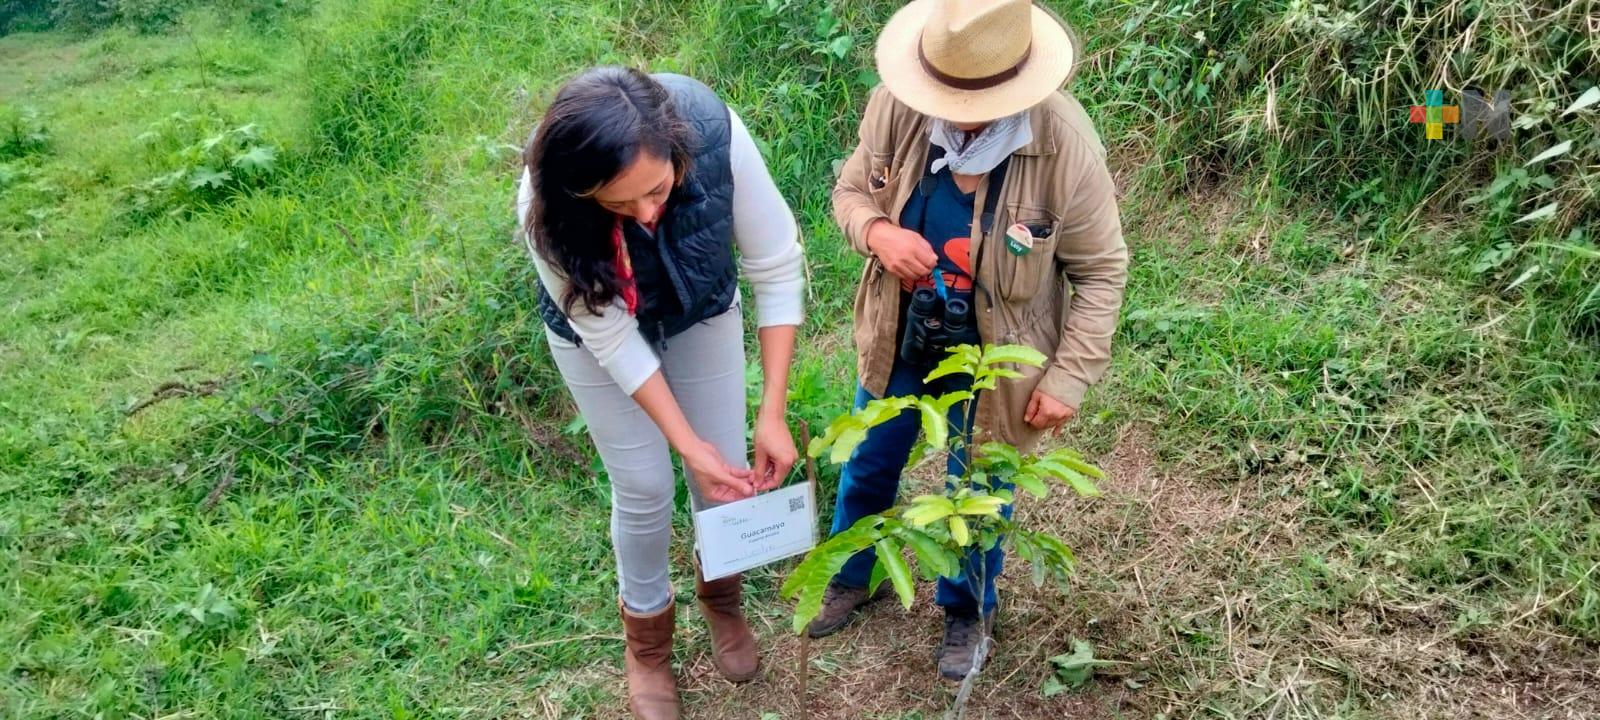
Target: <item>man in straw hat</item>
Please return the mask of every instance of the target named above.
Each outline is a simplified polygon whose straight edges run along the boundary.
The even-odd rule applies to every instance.
[[[895,14],[879,36],[875,60],[884,84],[873,91],[861,122],[859,143],[843,168],[833,193],[835,216],[849,242],[869,259],[855,301],[854,329],[858,360],[857,407],[876,397],[948,392],[970,383],[970,377],[922,381],[947,346],[963,343],[1028,344],[1050,357],[1044,368],[1019,368],[1023,375],[982,393],[968,417],[953,408],[951,420],[1027,449],[1074,417],[1087,389],[1105,373],[1126,279],[1128,257],[1103,146],[1083,107],[1063,88],[1080,50],[1059,18],[1025,0],[915,0]],[[937,652],[940,675],[959,681],[978,663],[983,628],[990,627],[997,601],[994,583],[1005,559],[999,548],[969,555],[962,579],[940,578],[936,602],[945,609],[944,637]],[[865,515],[890,508],[919,427],[915,411],[874,428],[843,469],[833,525],[836,534]],[[829,586],[821,613],[807,630],[816,638],[845,627],[856,609],[872,600],[866,588],[875,559],[870,548],[850,561]],[[964,453],[949,458],[951,474],[961,474]]]

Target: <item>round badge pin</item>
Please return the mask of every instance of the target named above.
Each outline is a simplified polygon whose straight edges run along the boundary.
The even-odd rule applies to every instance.
[[[1007,249],[1013,254],[1019,256],[1025,255],[1031,251],[1034,241],[1031,231],[1024,224],[1018,223],[1007,228],[1005,236]]]

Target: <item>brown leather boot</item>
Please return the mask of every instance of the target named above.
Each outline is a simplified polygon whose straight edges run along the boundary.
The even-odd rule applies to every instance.
[[[646,615],[637,615],[628,610],[619,599],[625,638],[625,670],[628,688],[629,706],[634,716],[640,720],[676,720],[679,716],[679,700],[670,661],[675,623],[675,601],[670,601],[666,608]]]
[[[737,575],[707,582],[696,567],[696,591],[699,606],[710,628],[715,666],[730,682],[745,682],[757,676],[760,664],[755,638],[742,613],[742,597],[741,576]]]
[[[806,632],[812,638],[822,638],[837,632],[849,623],[859,608],[888,596],[892,591],[890,584],[886,582],[880,586],[877,592],[869,595],[866,588],[851,588],[831,580],[825,591],[824,598],[818,614],[807,627]]]

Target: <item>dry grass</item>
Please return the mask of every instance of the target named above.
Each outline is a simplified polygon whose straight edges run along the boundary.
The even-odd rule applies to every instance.
[[[1022,510],[1036,526],[1056,527],[1083,562],[1069,592],[1035,588],[1016,572],[1002,579],[1002,615],[997,654],[970,699],[968,718],[1085,718],[1227,716],[1272,718],[1355,717],[1412,718],[1590,718],[1600,716],[1600,678],[1580,644],[1515,628],[1493,628],[1453,636],[1439,604],[1395,605],[1372,587],[1346,588],[1355,598],[1336,612],[1306,612],[1305,600],[1286,586],[1292,567],[1321,540],[1299,522],[1304,510],[1292,495],[1270,490],[1302,481],[1283,475],[1230,485],[1166,470],[1156,456],[1150,427],[1126,424],[1103,463],[1109,474],[1102,499],[1081,500],[1062,493]],[[800,713],[797,662],[802,643],[789,631],[786,607],[762,601],[746,603],[762,639],[765,674],[757,681],[736,687],[718,676],[710,661],[708,637],[692,609],[681,610],[678,651],[680,684],[688,717],[721,718],[927,718],[941,717],[953,700],[955,686],[938,680],[932,656],[941,624],[927,587],[909,612],[888,601],[872,606],[844,632],[812,643],[808,715]],[[1045,699],[1038,690],[1051,670],[1045,658],[1068,650],[1073,637],[1092,641],[1098,657],[1123,663],[1104,670],[1088,688]],[[616,701],[598,709],[602,718],[626,718],[620,670],[609,684]],[[910,475],[913,484],[934,483],[937,466],[926,462]]]

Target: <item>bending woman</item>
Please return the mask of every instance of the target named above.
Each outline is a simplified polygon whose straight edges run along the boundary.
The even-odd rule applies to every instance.
[[[612,488],[612,539],[618,567],[630,708],[638,718],[676,718],[679,701],[669,661],[674,627],[674,595],[668,576],[668,549],[675,482],[669,447],[683,459],[695,510],[742,498],[780,485],[798,456],[785,419],[787,379],[804,292],[803,259],[794,219],[741,120],[705,85],[686,77],[607,67],[585,71],[560,89],[526,150],[517,212],[541,282],[540,308],[553,356],[604,463]],[[715,666],[735,682],[754,678],[759,666],[754,637],[742,614],[740,576],[707,582],[697,574],[696,593],[712,634]],[[741,270],[753,287],[765,387],[754,433],[754,469],[747,463],[745,361],[738,279]]]

